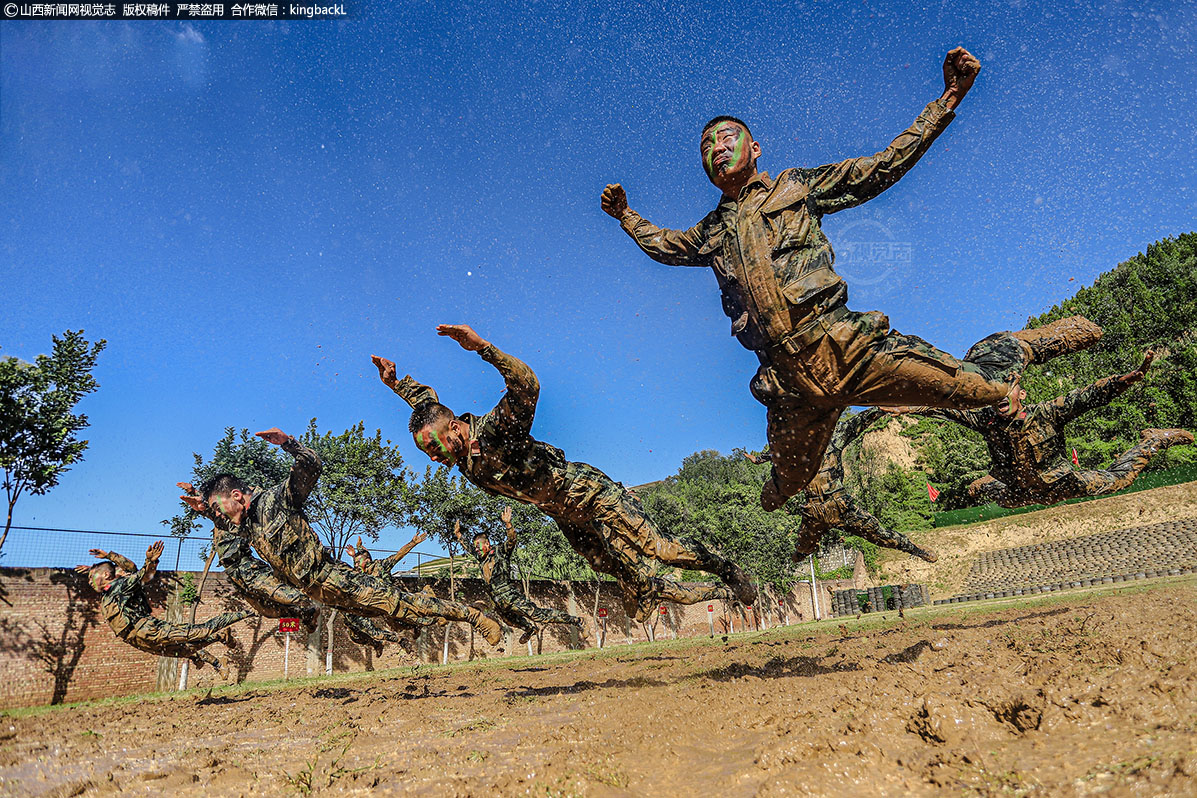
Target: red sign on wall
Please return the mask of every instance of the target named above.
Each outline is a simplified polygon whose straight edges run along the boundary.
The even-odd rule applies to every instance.
[[[659,614],[663,616],[667,614],[667,612],[666,608],[663,604],[659,609]]]
[[[606,608],[600,608],[598,611],[598,616],[601,618],[606,618],[608,612]]]
[[[714,611],[714,605],[712,604],[708,604],[708,608],[707,608],[709,613],[713,613]]]
[[[279,618],[278,630],[280,633],[293,632],[297,632],[300,630],[301,620],[298,618]]]

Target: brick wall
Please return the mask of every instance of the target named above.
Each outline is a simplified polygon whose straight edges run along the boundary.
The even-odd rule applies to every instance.
[[[0,708],[57,703],[175,689],[179,678],[179,661],[143,653],[117,639],[99,614],[99,600],[82,575],[63,569],[0,568]],[[714,613],[708,613],[706,603],[687,607],[667,603],[665,616],[654,615],[651,626],[635,625],[624,615],[613,583],[558,583],[534,580],[530,585],[533,601],[578,615],[587,622],[581,633],[560,625],[548,626],[540,641],[533,640],[534,653],[598,646],[601,624],[595,614],[596,586],[598,606],[607,609],[605,647],[647,640],[709,635],[711,617],[717,634],[743,630],[746,622],[721,602],[712,602]],[[285,638],[277,633],[277,620],[256,618],[234,625],[235,647],[227,651],[219,643],[208,649],[222,660],[227,656],[238,679],[256,681],[283,678]],[[396,645],[387,645],[380,656],[349,641],[339,616],[333,623],[333,668],[335,672],[373,670],[400,666],[413,660]],[[812,620],[811,590],[804,582],[785,595],[763,595],[746,625],[751,629]],[[462,623],[448,625],[448,660],[528,654],[509,633],[500,653]],[[147,591],[156,614],[168,620],[186,620],[190,612],[176,598],[184,575],[162,570]],[[292,677],[323,673],[325,663],[321,645],[302,631],[291,635],[288,675]],[[200,622],[223,611],[243,608],[221,572],[209,573],[195,617]],[[420,634],[417,652],[423,662],[440,662],[444,651],[445,627],[431,627]],[[476,579],[457,579],[457,600],[468,603],[483,600],[483,585]],[[853,579],[819,584],[820,616],[827,616],[832,590],[856,585]],[[206,686],[218,681],[212,669],[189,666],[188,686]],[[431,581],[439,597],[449,598],[448,580]],[[420,590],[429,580],[399,579],[410,590]],[[779,613],[778,600],[784,608],[784,619]],[[198,586],[201,574],[191,574]]]

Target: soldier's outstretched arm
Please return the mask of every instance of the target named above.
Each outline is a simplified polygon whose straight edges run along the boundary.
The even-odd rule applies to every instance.
[[[391,360],[372,354],[371,359],[378,370],[381,381],[414,409],[427,402],[440,402],[435,390],[429,386],[417,382],[411,375],[407,375],[401,379],[397,378],[396,366]]]
[[[709,225],[705,219],[687,230],[675,230],[660,228],[645,219],[628,207],[625,189],[619,184],[610,184],[604,190],[601,197],[601,207],[606,213],[619,221],[622,229],[629,235],[641,250],[651,258],[666,265],[685,266],[703,266],[699,254],[707,238],[706,232]]]
[[[293,457],[295,461],[283,486],[283,494],[291,508],[300,509],[315,486],[322,470],[321,460],[315,452],[302,444],[294,438],[275,427],[255,434],[273,444],[277,445]]]
[[[513,512],[511,505],[506,505],[501,514],[501,519],[505,526],[507,531],[507,543],[509,548],[514,548],[517,541],[517,537],[515,529],[512,522]]]
[[[806,170],[805,175],[817,212],[823,214],[832,213],[856,206],[879,195],[895,183],[915,165],[955,117],[954,109],[970,88],[980,70],[980,62],[963,48],[956,48],[946,55],[944,65],[945,90],[940,98],[928,104],[910,127],[897,136],[885,149],[873,155],[854,158]]]
[[[513,434],[525,435],[530,433],[539,396],[539,383],[533,371],[521,360],[500,350],[489,342],[483,339],[467,325],[439,325],[436,330],[439,335],[451,337],[467,350],[476,352],[499,371],[505,381],[507,390],[492,412],[498,424]]]
[[[158,561],[164,549],[164,545],[162,541],[156,541],[147,549],[145,563],[139,574],[140,581],[144,584],[148,584],[152,579],[156,571]]]
[[[950,421],[961,425],[971,430],[978,431],[982,430],[985,426],[974,411],[965,411],[947,408],[941,408],[922,406],[903,406],[899,407],[886,408],[886,412],[891,415],[916,415]]]
[[[410,541],[400,548],[397,552],[382,560],[382,566],[387,574],[405,557],[420,543],[427,539],[427,533],[421,532],[415,535]]]
[[[91,549],[88,553],[98,559],[102,559],[110,561],[119,569],[131,574],[137,572],[138,568],[134,562],[120,554],[113,551],[105,551],[98,549]]]
[[[890,414],[885,410],[877,407],[871,407],[848,418],[841,417],[833,433],[829,448],[842,452],[851,442],[862,435],[866,429],[876,421]]]
[[[1143,361],[1136,370],[1120,375],[1103,378],[1089,385],[1076,389],[1051,401],[1036,405],[1037,409],[1057,423],[1067,423],[1089,411],[1106,405],[1144,378],[1154,359],[1154,352],[1149,350],[1144,353]]]

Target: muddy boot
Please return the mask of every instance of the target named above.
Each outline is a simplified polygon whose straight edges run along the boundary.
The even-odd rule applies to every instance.
[[[498,647],[502,639],[502,631],[500,625],[492,619],[471,607],[467,607],[467,620],[486,640],[491,646]]]
[[[752,578],[733,562],[729,562],[728,566],[721,575],[738,602],[747,605],[757,602],[757,585],[752,584]]]
[[[1157,452],[1174,445],[1185,445],[1194,443],[1193,434],[1183,429],[1163,429],[1151,428],[1140,431],[1141,443],[1149,443]]]
[[[935,563],[938,559],[937,553],[932,549],[921,547],[912,543],[910,547],[907,551],[907,553],[917,557],[929,563]]]
[[[538,631],[534,628],[526,629],[523,634],[519,637],[518,643],[522,645],[527,643]]]
[[[1043,363],[1058,356],[1083,350],[1097,343],[1103,333],[1102,328],[1093,322],[1081,316],[1072,316],[1048,324],[1040,328],[1026,329],[1012,333],[1014,337],[1029,345],[1032,351],[1032,363]]]

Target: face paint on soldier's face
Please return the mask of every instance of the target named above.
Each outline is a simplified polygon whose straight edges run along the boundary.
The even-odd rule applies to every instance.
[[[704,162],[704,167],[709,177],[714,178],[717,174],[724,174],[735,171],[742,165],[747,144],[747,134],[738,124],[725,122],[714,126],[704,140],[701,148]]]
[[[447,436],[443,436],[437,431],[429,427],[425,427],[416,436],[417,445],[434,461],[452,467],[458,459],[446,441]]]

